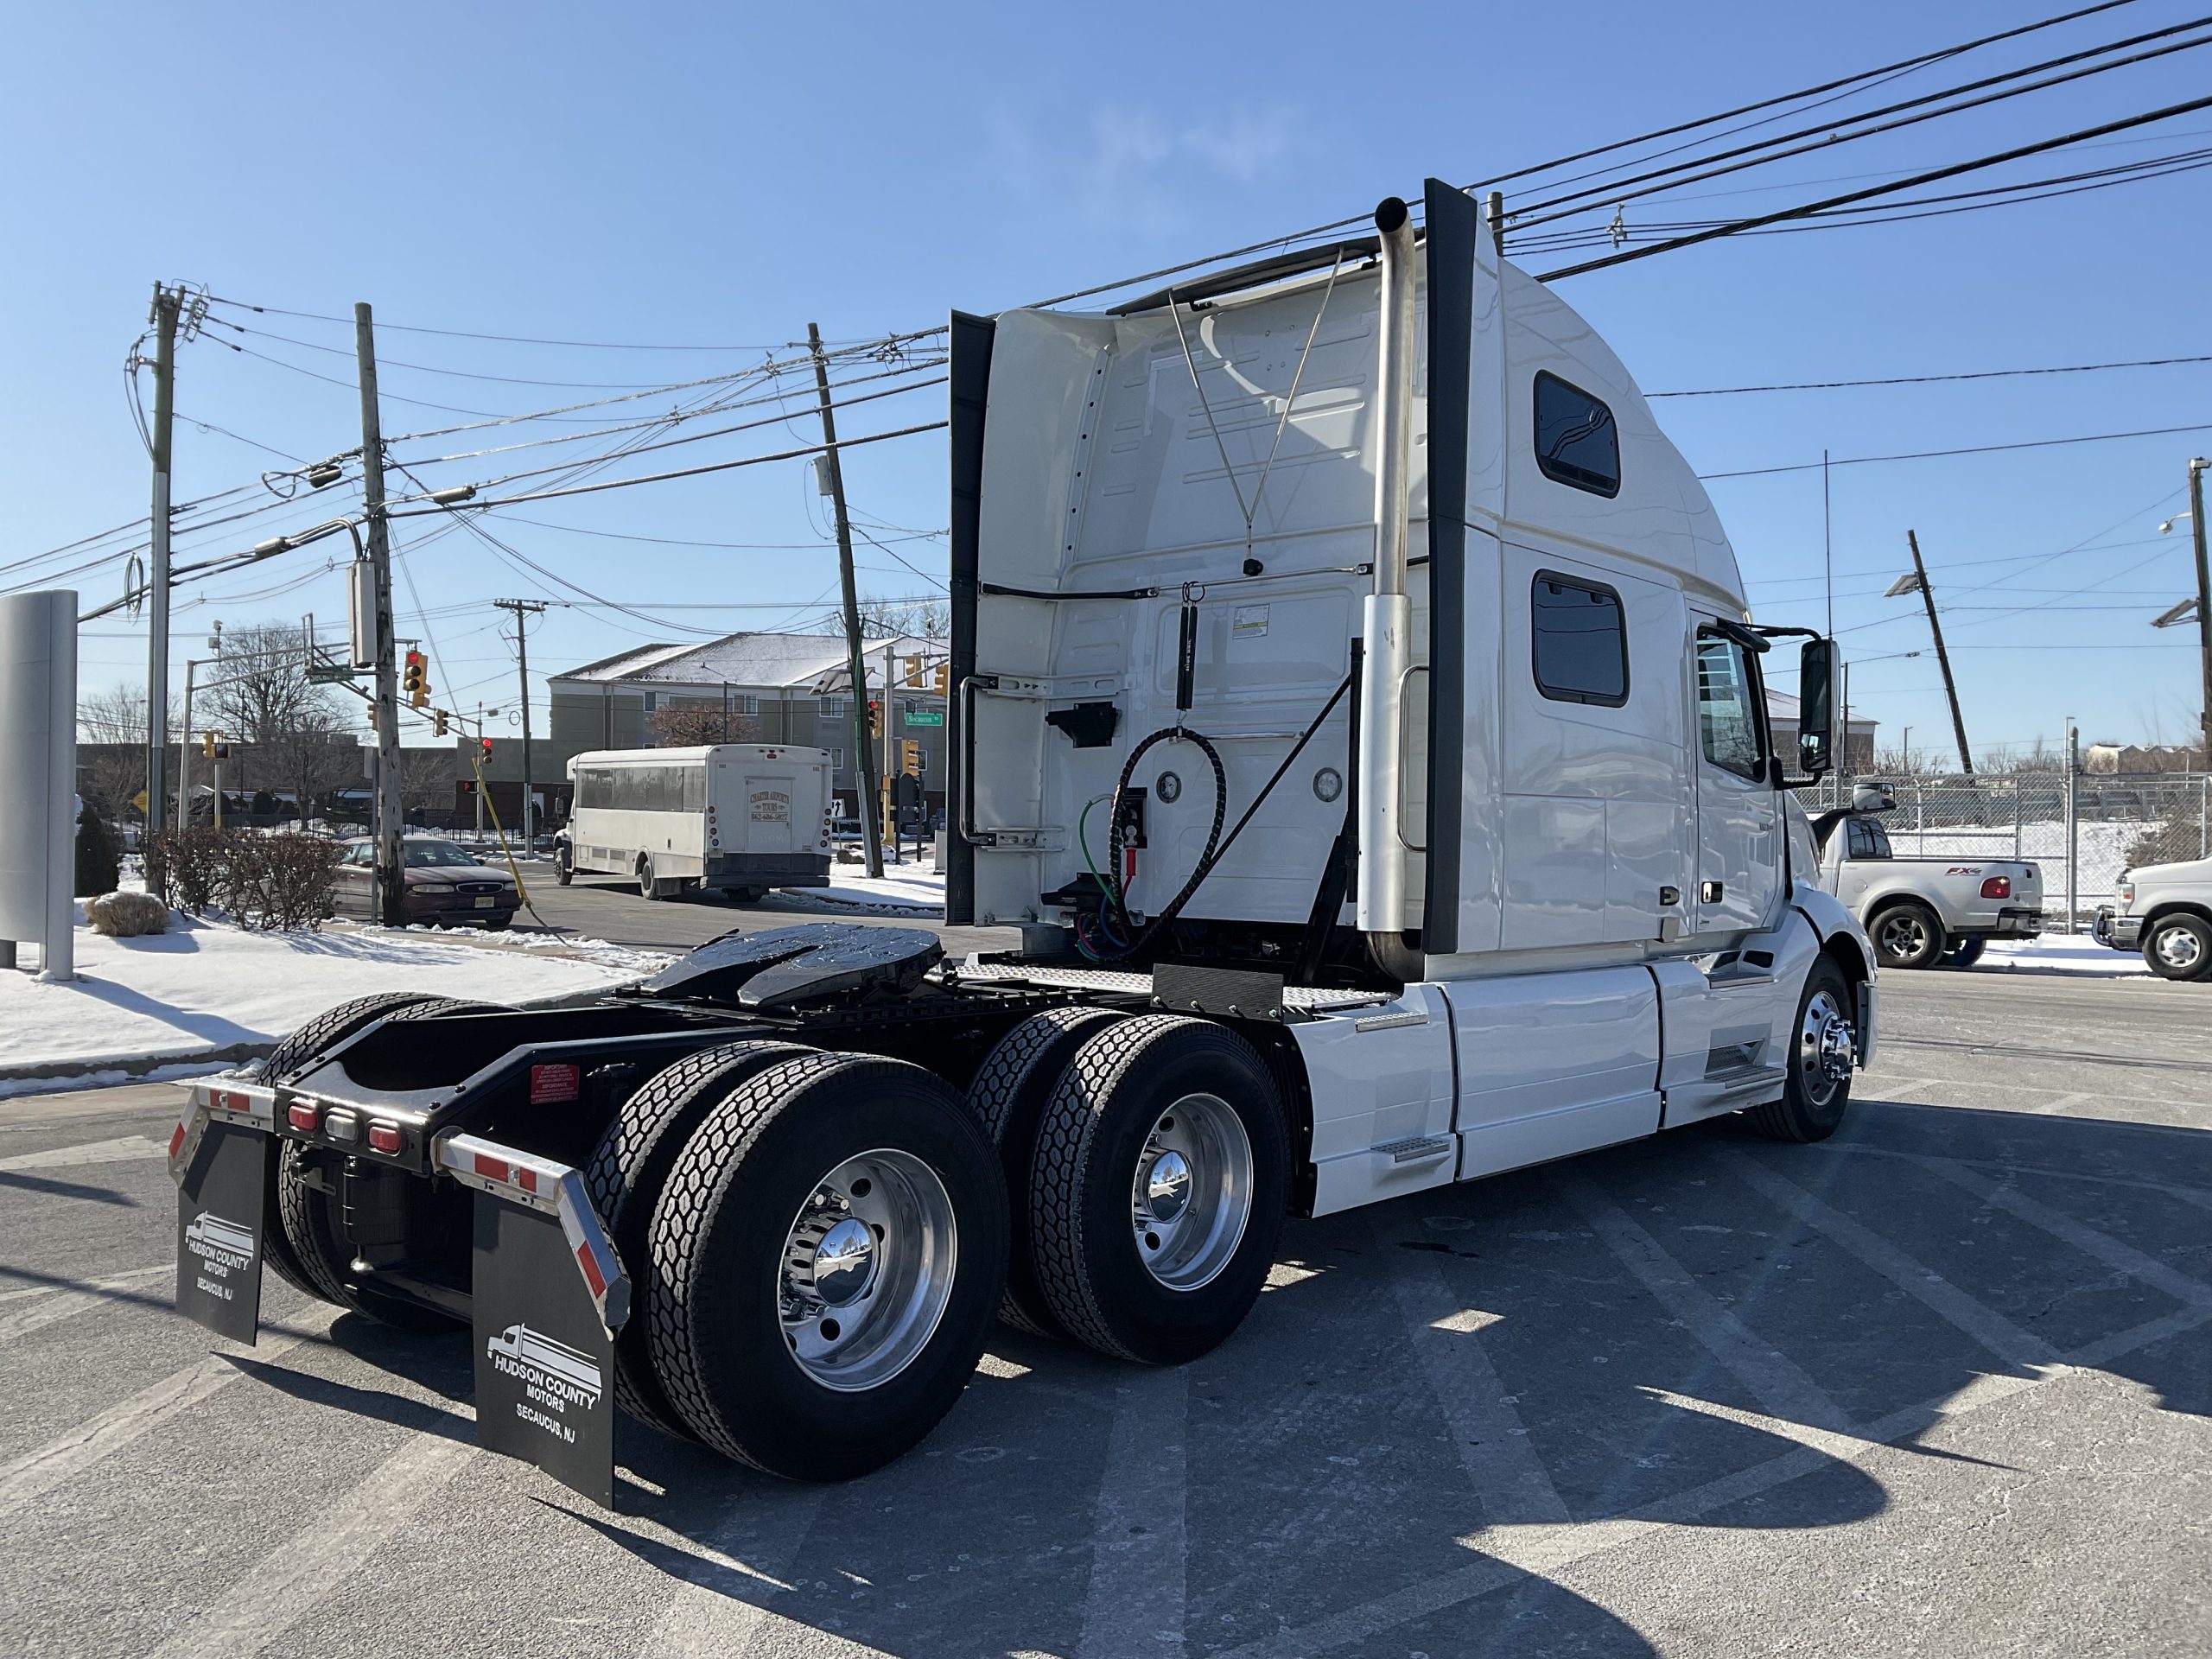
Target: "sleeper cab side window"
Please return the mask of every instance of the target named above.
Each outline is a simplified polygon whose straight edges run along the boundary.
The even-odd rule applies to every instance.
[[[1618,594],[1608,587],[1540,571],[1532,587],[1532,668],[1538,690],[1548,699],[1618,708],[1627,701],[1629,665],[1623,606]]]
[[[1764,747],[1760,734],[1754,688],[1744,647],[1733,639],[1702,633],[1697,642],[1700,734],[1704,759],[1715,766],[1755,782],[1765,776]]]
[[[1604,402],[1548,372],[1538,372],[1534,379],[1534,435],[1535,456],[1541,471],[1550,480],[1607,498],[1617,496],[1620,486],[1618,435],[1611,410]]]

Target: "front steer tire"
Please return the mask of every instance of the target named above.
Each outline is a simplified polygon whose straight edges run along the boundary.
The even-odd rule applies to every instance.
[[[1056,1086],[1085,1040],[1122,1017],[1114,1011],[1099,1007],[1070,1007],[1049,1009],[1021,1021],[995,1046],[979,1068],[969,1089],[968,1102],[998,1153],[1007,1184],[1012,1230],[1007,1292],[1000,1310],[1001,1319],[1017,1329],[1048,1338],[1065,1334],[1038,1282],[1029,1218],[1031,1174],[1040,1119]]]
[[[1840,1078],[1827,1077],[1820,1066],[1819,1034],[1825,1025],[1835,1020],[1849,1020],[1855,1001],[1849,980],[1834,957],[1823,954],[1815,960],[1800,997],[1796,1019],[1789,1033],[1786,1079],[1783,1099],[1751,1108],[1746,1114],[1754,1128],[1767,1139],[1802,1144],[1827,1140],[1840,1126],[1849,1103],[1851,1076],[1847,1071]]]
[[[1148,1364],[1179,1364],[1207,1353],[1235,1332],[1258,1298],[1271,1268],[1287,1202],[1290,1152],[1286,1117],[1275,1081],[1263,1058],[1236,1033],[1199,1019],[1145,1014],[1091,1034],[1064,1073],[1040,1118],[1031,1177],[1029,1223],[1037,1280],[1050,1310],[1070,1336],[1107,1355]],[[1205,1218],[1208,1204],[1228,1220],[1220,1227],[1193,1228],[1190,1239],[1217,1241],[1211,1255],[1200,1249],[1181,1285],[1168,1282],[1142,1253],[1182,1249],[1183,1236],[1160,1226],[1141,1234],[1136,1225],[1141,1175],[1148,1206],[1163,1128],[1170,1137],[1211,1119],[1216,1141],[1232,1144],[1240,1130],[1247,1157],[1239,1179],[1233,1143],[1221,1161],[1232,1173],[1216,1182],[1203,1179],[1206,1158],[1192,1152],[1183,1224]]]
[[[638,1306],[616,1338],[616,1400],[622,1408],[640,1421],[681,1439],[692,1437],[678,1410],[670,1402],[652,1367],[647,1307],[660,1290],[651,1271],[650,1235],[653,1209],[677,1160],[702,1118],[735,1088],[772,1065],[812,1052],[800,1045],[772,1041],[746,1041],[697,1051],[662,1069],[632,1095],[602,1135],[583,1173],[586,1188],[626,1272],[632,1275]]]
[[[739,1087],[708,1113],[675,1163],[652,1220],[649,1317],[652,1357],[663,1388],[695,1435],[714,1449],[771,1475],[817,1482],[855,1478],[890,1463],[923,1440],[957,1401],[982,1354],[1004,1285],[1007,1235],[1003,1182],[990,1147],[955,1092],[935,1075],[911,1064],[866,1055],[818,1053],[771,1067]],[[916,1170],[933,1230],[859,1228],[868,1276],[830,1287],[830,1238],[810,1231],[837,1211],[817,1208],[839,1172],[871,1162]],[[847,1373],[833,1385],[800,1358],[799,1339],[836,1341],[830,1313],[852,1322],[853,1336],[885,1331],[878,1370]],[[795,1289],[847,1297],[787,1325],[783,1314],[817,1305]],[[880,1189],[847,1181],[855,1206],[893,1192],[889,1178]],[[880,1314],[912,1307],[916,1315],[878,1323]],[[910,1249],[925,1236],[937,1242],[929,1254]],[[856,1206],[836,1226],[861,1220]]]

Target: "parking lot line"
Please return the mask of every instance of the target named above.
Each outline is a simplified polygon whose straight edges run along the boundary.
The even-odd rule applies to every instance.
[[[157,1279],[174,1275],[175,1263],[163,1263],[77,1286],[43,1287],[14,1294],[38,1297],[32,1306],[0,1319],[0,1347],[78,1313],[111,1304],[117,1295]]]
[[[1176,1366],[1139,1373],[1116,1387],[1115,1411],[1094,1513],[1092,1566],[1084,1605],[1077,1651],[1079,1659],[1151,1659],[1183,1641],[1185,1614],[1185,1504],[1188,1366]]]
[[[0,1519],[5,1519],[50,1491],[201,1403],[205,1399],[247,1374],[232,1362],[231,1355],[248,1353],[264,1363],[324,1332],[339,1311],[334,1308],[308,1328],[293,1327],[293,1333],[265,1339],[277,1326],[264,1327],[264,1342],[251,1351],[231,1344],[81,1423],[63,1436],[0,1467]]]
[[[1805,1371],[1771,1344],[1751,1332],[1734,1313],[1717,1300],[1639,1224],[1610,1199],[1588,1174],[1562,1169],[1554,1172],[1552,1183],[1624,1266],[1773,1414],[1826,1429],[1856,1432],[1851,1416]]]
[[[132,1161],[166,1157],[167,1141],[143,1135],[121,1137],[0,1158],[0,1173],[122,1161]]]
[[[2002,1359],[2021,1366],[2052,1363],[2058,1357],[2048,1343],[2021,1328],[1861,1224],[1740,1150],[1712,1147],[1707,1154],[1726,1170],[1806,1227],[1817,1231]]]
[[[149,1659],[195,1659],[212,1655],[255,1655],[318,1607],[319,1601],[357,1574],[373,1552],[481,1452],[473,1443],[418,1433],[346,1495],[320,1508],[310,1523],[266,1556],[210,1607],[156,1649]]]
[[[1566,1521],[1569,1516],[1482,1343],[1479,1321],[1470,1318],[1461,1299],[1451,1290],[1433,1255],[1400,1248],[1402,1205],[1377,1207],[1372,1223],[1390,1286],[1436,1406],[1446,1421],[1465,1473],[1486,1518],[1495,1522]]]
[[[2012,1186],[1995,1182],[1954,1160],[1922,1154],[1916,1160],[1991,1205],[2064,1242],[2122,1274],[2154,1287],[2191,1306],[2212,1308],[2212,1285],[2183,1274],[2127,1244],[2023,1194]]]

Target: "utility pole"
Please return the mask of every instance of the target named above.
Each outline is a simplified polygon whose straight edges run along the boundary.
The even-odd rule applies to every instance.
[[[151,442],[153,471],[149,526],[148,722],[145,829],[150,836],[163,828],[163,778],[167,726],[170,596],[170,519],[175,353],[183,296],[182,287],[172,290],[156,283],[150,321],[156,333],[156,387]]]
[[[2212,461],[2200,456],[2189,462],[2188,484],[2196,584],[2196,618],[2200,639],[2202,683],[2200,737],[2204,751],[2203,765],[2208,772],[2212,772],[2212,563],[2208,563],[2208,535],[2204,502],[2204,474]]]
[[[512,612],[516,619],[519,677],[522,741],[522,804],[520,815],[524,850],[529,849],[534,830],[531,803],[532,780],[531,750],[530,703],[526,646],[526,620],[530,614],[543,613],[548,607],[545,602],[518,600],[496,600],[495,607]]]
[[[850,532],[824,352],[817,325],[809,322],[809,340],[817,386],[825,444],[824,459],[833,503],[847,639],[855,745],[853,773],[855,784],[857,815],[861,822],[868,876],[880,879],[883,870],[879,812],[865,797],[877,775],[867,715],[867,685]]]
[[[385,511],[385,482],[372,308],[364,302],[355,306],[362,430],[363,485],[374,595],[375,679],[373,702],[378,756],[372,817],[375,839],[375,912],[385,926],[405,925],[402,788],[395,630],[392,603],[389,524]]]
[[[1923,599],[1940,671],[1944,682],[1962,774],[1971,777],[1974,772],[1957,691],[1941,630],[1937,613],[1914,530],[1907,532],[1918,589]]]

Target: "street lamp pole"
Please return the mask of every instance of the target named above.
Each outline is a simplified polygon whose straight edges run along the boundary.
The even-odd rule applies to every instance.
[[[2188,480],[2196,585],[2197,621],[2200,640],[2202,691],[2199,734],[2204,748],[2204,766],[2212,772],[2212,561],[2208,561],[2208,533],[2204,505],[2204,474],[2212,461],[2198,456],[2189,462]]]

